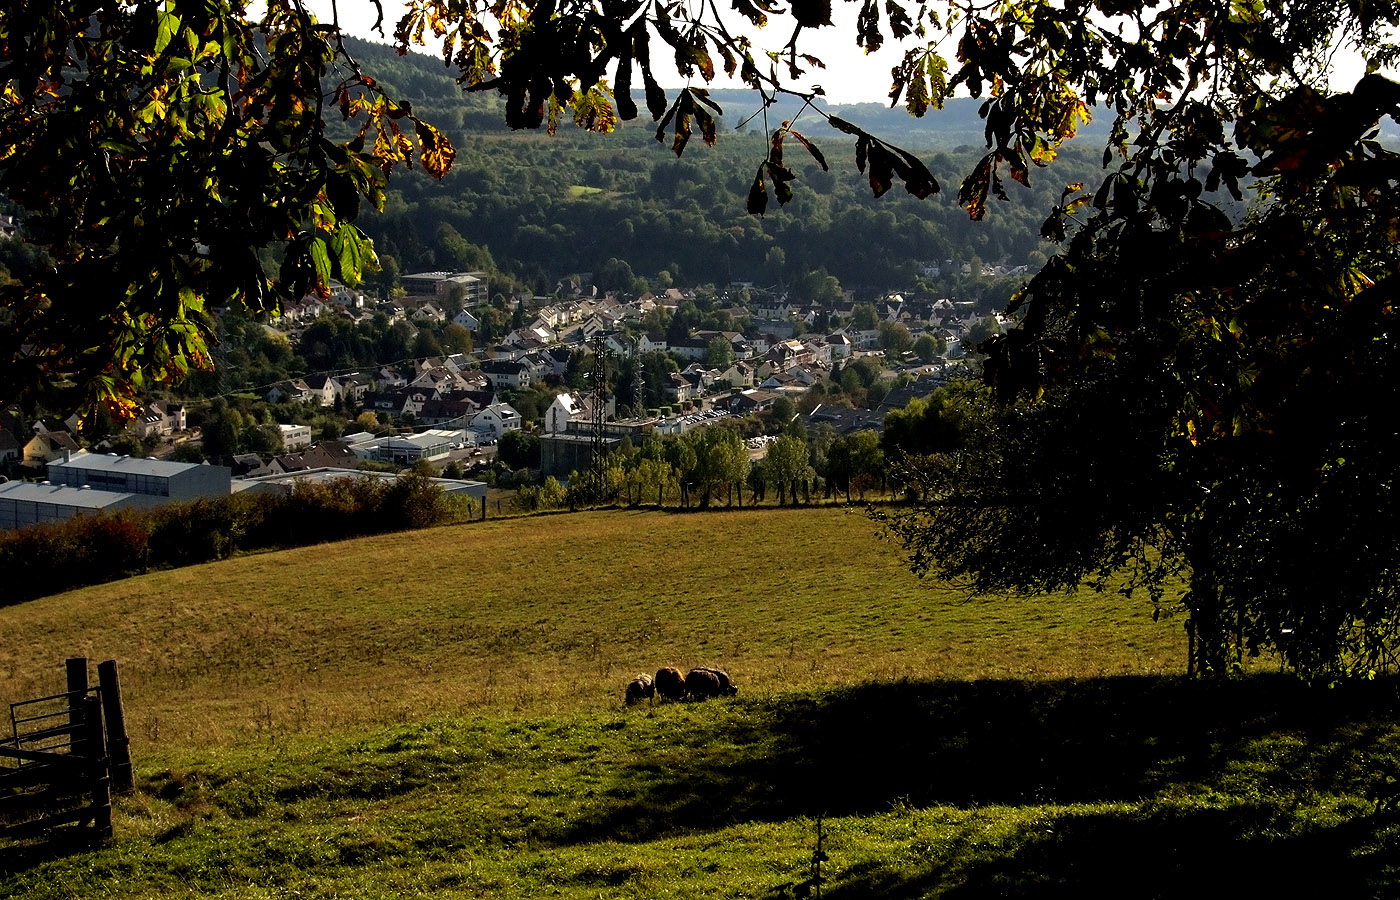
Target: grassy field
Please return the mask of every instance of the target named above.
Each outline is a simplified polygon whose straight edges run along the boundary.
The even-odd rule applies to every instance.
[[[0,698],[15,700],[60,689],[65,655],[120,660],[140,786],[118,803],[115,842],[96,851],[0,853],[0,897],[796,897],[823,817],[825,897],[1212,896],[1230,891],[1390,896],[1400,893],[1395,818],[1375,800],[1392,792],[1400,753],[1393,684],[1320,692],[1264,672],[1220,686],[1184,682],[1181,625],[1113,592],[975,600],[946,585],[919,583],[859,514],[771,509],[700,514],[609,512],[520,518],[326,545],[156,574],[0,610]],[[742,690],[736,700],[622,708],[621,689],[634,672],[707,663],[728,668]]]

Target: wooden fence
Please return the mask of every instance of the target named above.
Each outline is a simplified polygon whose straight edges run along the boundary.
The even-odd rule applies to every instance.
[[[98,685],[88,685],[88,659],[74,658],[67,660],[67,690],[61,693],[10,704],[10,735],[0,737],[0,839],[27,840],[46,837],[58,829],[85,831],[98,840],[111,835],[111,793],[131,791],[133,783],[130,756],[115,660],[98,665]]]

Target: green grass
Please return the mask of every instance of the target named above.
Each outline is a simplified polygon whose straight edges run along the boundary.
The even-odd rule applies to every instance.
[[[1,610],[0,694],[12,700],[53,689],[69,652],[121,660],[139,778],[138,793],[117,802],[116,839],[104,849],[18,848],[0,854],[0,897],[578,897],[784,897],[807,872],[817,815],[825,817],[827,898],[1197,896],[1266,892],[1281,896],[1395,896],[1398,820],[1373,802],[1391,788],[1400,757],[1392,683],[1319,692],[1267,673],[1213,686],[1182,680],[1180,626],[1152,622],[1148,606],[1110,593],[973,601],[944,585],[919,585],[864,519],[837,512],[768,511],[695,515],[614,512],[513,519],[250,557],[103,586]],[[707,662],[725,665],[742,688],[735,700],[622,708],[619,692],[633,671]]]

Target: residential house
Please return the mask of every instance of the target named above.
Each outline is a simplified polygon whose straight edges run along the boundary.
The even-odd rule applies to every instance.
[[[428,389],[437,393],[466,389],[467,383],[457,371],[444,365],[439,365],[422,372],[410,383],[411,387]]]
[[[323,441],[299,454],[287,454],[277,457],[268,465],[269,473],[303,471],[320,468],[337,467],[354,468],[359,461],[348,442],[341,441]]]
[[[473,333],[477,333],[480,329],[480,320],[469,310],[464,308],[452,317],[452,322],[466,328]]]
[[[563,377],[567,372],[574,352],[571,348],[563,346],[554,346],[543,351],[542,356],[548,367],[545,374]]]
[[[231,470],[232,477],[239,478],[255,477],[272,473],[273,469],[255,453],[233,455]]]
[[[716,386],[726,384],[731,388],[738,389],[750,388],[754,386],[754,369],[745,362],[736,362],[723,371],[714,380]]]
[[[42,434],[37,434],[23,447],[22,460],[25,466],[38,468],[61,459],[66,455],[78,453],[79,447],[71,435],[65,431],[46,431]]]
[[[309,425],[283,424],[277,424],[281,434],[284,451],[291,452],[307,448],[311,445],[312,432]]]
[[[312,393],[311,399],[322,407],[329,407],[334,406],[337,400],[343,399],[341,383],[331,376],[318,374],[304,376],[302,380]]]
[[[854,341],[843,331],[829,335],[826,340],[832,360],[849,358],[855,350]]]
[[[518,361],[493,359],[484,362],[481,368],[495,390],[528,388],[532,381],[530,367]]]
[[[776,401],[779,395],[772,392],[760,389],[750,389],[714,400],[713,407],[724,410],[736,416],[750,415],[770,408]]]
[[[548,434],[562,433],[566,431],[570,422],[585,419],[587,415],[583,395],[576,393],[564,392],[557,395],[544,413],[544,432]]]
[[[464,427],[480,408],[477,403],[465,397],[457,397],[451,398],[444,397],[426,401],[415,418],[419,424],[428,425],[454,424]]]
[[[792,339],[778,342],[768,350],[767,359],[775,364],[781,371],[793,366],[810,361],[812,354],[805,344],[799,340]]]
[[[700,360],[704,359],[708,353],[710,338],[703,337],[696,335],[692,335],[672,344],[669,348],[670,352],[685,359]]]
[[[755,353],[753,344],[740,332],[707,330],[697,330],[692,337],[703,341],[707,351],[710,344],[717,337],[726,340],[730,345],[731,351],[735,359],[750,359]]]
[[[813,432],[824,426],[830,428],[838,435],[846,435],[867,430],[883,432],[883,412],[825,405],[818,405],[804,418],[809,432]]]
[[[617,333],[612,333],[605,336],[604,345],[606,349],[621,358],[629,358],[637,353],[637,341],[623,334]]]
[[[670,373],[666,384],[663,390],[666,397],[673,403],[683,403],[700,396],[701,390],[696,380],[679,373]]]
[[[497,402],[491,404],[478,412],[471,421],[472,430],[489,434],[493,439],[498,439],[508,431],[519,430],[523,427],[523,420],[519,412],[505,402]]]
[[[158,401],[147,405],[135,424],[136,434],[142,438],[152,435],[167,436],[176,431],[186,431],[186,419],[183,405]]]
[[[347,402],[353,401],[359,404],[374,385],[373,377],[367,373],[351,373],[336,377],[340,392]]]
[[[638,340],[638,352],[641,353],[657,351],[665,352],[669,349],[666,337],[662,332],[655,334],[644,334]]]
[[[413,310],[409,317],[412,321],[421,324],[440,324],[446,321],[448,317],[445,312],[434,303],[430,301],[422,304]]]
[[[317,392],[312,389],[303,379],[292,379],[292,380],[274,385],[265,392],[264,397],[269,403],[296,402],[318,402]]]
[[[366,299],[364,294],[338,281],[333,280],[329,282],[330,298],[331,302],[343,307],[354,309],[362,309],[365,305]]]

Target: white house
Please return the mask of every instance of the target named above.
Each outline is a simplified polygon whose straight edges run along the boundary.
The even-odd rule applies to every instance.
[[[519,430],[523,427],[523,420],[519,412],[505,402],[497,402],[489,405],[476,414],[471,421],[471,426],[474,431],[489,433],[492,438],[499,439],[506,431]]]
[[[311,429],[309,425],[278,424],[281,433],[284,451],[291,452],[301,449],[309,448],[311,444]]]
[[[494,359],[483,363],[481,368],[484,374],[489,378],[493,388],[497,390],[508,388],[522,389],[528,387],[532,383],[530,367],[518,361]]]

